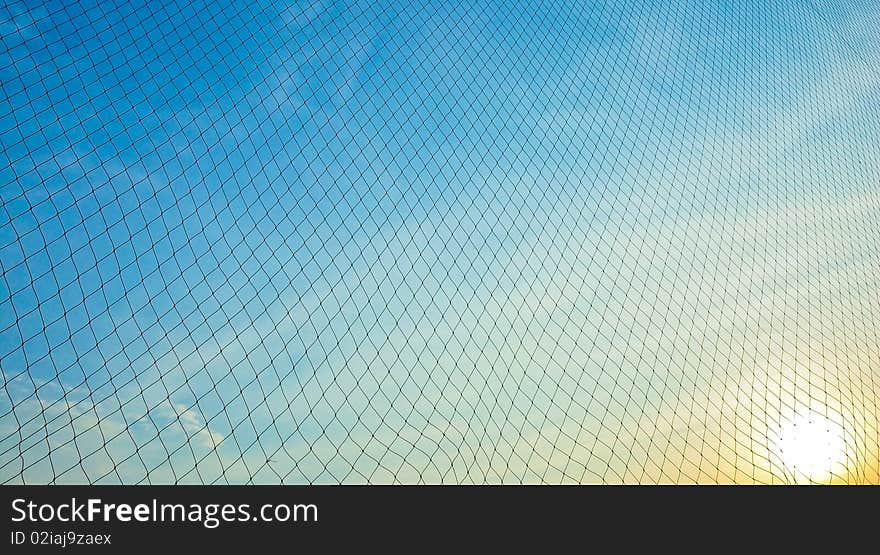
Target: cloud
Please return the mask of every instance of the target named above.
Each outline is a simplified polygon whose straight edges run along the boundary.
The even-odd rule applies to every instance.
[[[0,398],[0,408],[3,412],[2,427],[4,440],[0,442],[0,482],[20,481],[43,483],[47,474],[59,482],[104,482],[109,481],[134,482],[164,475],[176,480],[196,468],[195,460],[200,461],[200,472],[217,477],[224,469],[218,459],[224,435],[208,426],[194,408],[170,400],[150,406],[149,399],[140,398],[124,407],[118,395],[97,400],[87,385],[71,388],[54,381],[33,381],[25,376],[10,378],[4,374],[4,390],[8,394]],[[172,464],[180,466],[177,473],[169,471]],[[187,452],[194,462],[185,464]]]
[[[184,432],[188,437],[190,442],[195,442],[206,448],[215,449],[223,442],[224,438],[223,434],[212,430],[205,424],[202,421],[200,417],[192,408],[188,408],[181,403],[175,403],[168,401],[167,405],[160,405],[159,411],[168,413],[171,417],[179,422]]]

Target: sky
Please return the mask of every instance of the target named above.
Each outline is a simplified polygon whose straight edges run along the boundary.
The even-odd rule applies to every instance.
[[[0,483],[880,483],[880,93],[878,9],[869,2],[483,2],[166,2],[12,2],[0,12]]]

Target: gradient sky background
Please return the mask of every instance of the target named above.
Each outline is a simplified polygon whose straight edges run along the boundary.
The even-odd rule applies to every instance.
[[[880,12],[871,2],[480,2],[147,2],[13,2],[0,10],[0,482],[202,483],[351,482],[880,482],[880,37],[873,25]],[[810,473],[790,457],[790,427],[815,422],[842,454]]]

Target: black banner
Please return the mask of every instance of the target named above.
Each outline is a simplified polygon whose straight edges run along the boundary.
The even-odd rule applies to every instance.
[[[600,546],[680,546],[692,543],[709,550],[736,542],[748,548],[753,537],[782,544],[827,542],[833,548],[860,537],[875,537],[877,489],[850,487],[645,487],[265,486],[3,486],[2,493],[5,553],[85,549],[113,553],[133,549],[172,549],[189,548],[229,550],[284,548],[284,552],[344,548],[421,551],[440,547],[493,552],[503,546],[545,548],[576,544],[591,552]]]

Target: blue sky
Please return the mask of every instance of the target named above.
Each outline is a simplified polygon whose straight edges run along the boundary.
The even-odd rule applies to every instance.
[[[0,361],[5,387],[0,399],[0,480],[37,482],[572,481],[789,481],[802,478],[774,445],[774,430],[804,410],[836,424],[846,436],[845,465],[828,479],[878,480],[877,326],[878,44],[869,4],[782,2],[743,6],[709,2],[592,2],[386,3],[299,2],[15,3],[0,10],[2,95],[0,106]]]

